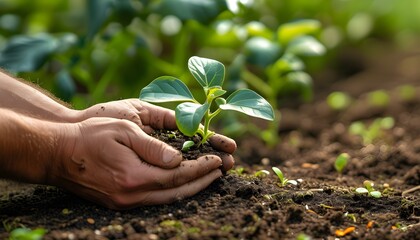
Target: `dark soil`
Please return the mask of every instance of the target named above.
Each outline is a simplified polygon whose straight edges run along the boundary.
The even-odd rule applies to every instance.
[[[126,211],[113,211],[88,202],[55,187],[28,185],[0,180],[0,218],[3,223],[0,227],[0,240],[8,237],[7,231],[16,227],[43,228],[49,230],[44,239],[296,239],[300,232],[315,239],[417,239],[420,234],[420,89],[420,54],[400,53],[374,54],[375,58],[364,58],[362,70],[348,77],[348,71],[324,72],[317,77],[325,80],[316,85],[316,94],[314,102],[293,107],[282,107],[281,142],[273,148],[269,148],[257,138],[250,135],[242,135],[238,140],[238,149],[234,156],[237,162],[236,171],[232,171],[210,185],[207,189],[192,197],[168,205],[141,207]],[[361,138],[347,133],[350,123],[359,119],[369,125],[375,118],[389,116],[395,118],[395,125],[391,130],[387,130],[371,144],[363,144]],[[329,92],[338,90],[348,92],[354,99],[353,103],[347,110],[337,111],[330,110],[324,100]],[[379,88],[387,90],[391,97],[390,104],[381,107],[369,104],[366,93]],[[362,186],[364,180],[373,180],[376,189],[382,192],[383,198],[375,198],[355,193],[355,188]],[[276,166],[282,169],[288,179],[299,179],[299,184],[280,187],[270,166]],[[335,158],[344,151],[352,157],[341,175],[333,168]],[[398,93],[398,87],[406,82],[416,87],[415,99],[405,100]],[[262,169],[270,170],[271,174],[264,178],[256,178],[253,173]],[[340,236],[340,230],[345,231],[344,236]],[[244,167],[243,172],[239,171],[239,167]]]

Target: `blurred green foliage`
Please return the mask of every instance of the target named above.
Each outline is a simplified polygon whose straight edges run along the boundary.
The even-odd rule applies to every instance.
[[[234,83],[225,88],[232,91],[246,84],[263,94],[277,84],[275,97],[298,93],[303,100],[311,100],[310,84],[300,84],[311,81],[309,75],[303,71],[305,64],[309,73],[321,68],[341,47],[366,41],[371,38],[379,38],[404,44],[420,31],[420,14],[413,9],[420,9],[420,2],[415,0],[398,1],[388,0],[181,0],[38,0],[31,1],[16,0],[0,0],[0,66],[51,91],[59,97],[72,103],[75,108],[83,108],[94,103],[121,98],[137,97],[140,89],[158,76],[167,75],[177,76],[189,82],[193,81],[186,67],[188,58],[194,55],[216,59],[228,67],[228,82]],[[281,71],[290,75],[284,79],[298,79],[293,84],[282,85],[272,79]],[[312,60],[309,55],[319,55],[323,45],[328,49],[329,55]],[[302,24],[302,19],[315,19],[304,21],[297,34],[295,24]],[[309,46],[313,54],[302,50],[302,46]],[[262,87],[256,79],[266,83],[268,87]],[[305,36],[298,38],[302,30]]]

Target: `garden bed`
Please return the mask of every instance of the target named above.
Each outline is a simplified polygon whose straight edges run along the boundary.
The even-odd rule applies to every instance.
[[[314,102],[296,107],[282,108],[281,143],[271,148],[253,136],[238,138],[238,150],[235,154],[237,165],[235,169],[195,196],[167,205],[142,207],[125,211],[113,211],[85,201],[60,189],[53,187],[21,184],[4,181],[0,181],[0,218],[3,223],[0,227],[0,240],[8,237],[7,231],[16,227],[43,228],[49,230],[44,239],[296,239],[300,233],[315,239],[414,239],[420,234],[420,190],[416,189],[420,184],[420,96],[406,102],[398,95],[398,86],[404,83],[412,84],[420,92],[420,73],[412,61],[418,61],[418,56],[400,54],[382,57],[383,61],[373,64],[367,58],[365,70],[321,89],[317,88]],[[363,144],[360,137],[348,134],[349,125],[358,119],[368,125],[377,118],[391,115],[395,120],[395,126],[371,144]],[[332,111],[325,102],[327,93],[339,90],[346,91],[356,99],[352,106],[341,112]],[[379,88],[385,88],[391,97],[390,103],[382,107],[367,105],[366,93]],[[355,193],[355,189],[362,186],[364,180],[373,180],[376,189],[383,193],[381,199]],[[277,186],[278,181],[270,167],[278,165],[289,179],[301,179],[298,185]],[[350,161],[341,175],[334,168],[335,158],[344,151],[350,155]],[[253,173],[262,169],[270,170],[271,174],[265,178],[255,177]]]

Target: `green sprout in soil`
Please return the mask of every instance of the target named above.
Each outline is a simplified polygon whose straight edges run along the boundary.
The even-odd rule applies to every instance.
[[[357,219],[355,214],[346,212],[344,215],[344,216],[350,218],[355,224],[357,221]]]
[[[181,150],[185,152],[189,151],[190,148],[195,145],[194,141],[189,140],[184,142]]]
[[[339,174],[341,174],[343,170],[347,165],[350,157],[349,154],[345,153],[341,153],[336,159],[334,163],[334,167]]]
[[[336,110],[343,110],[347,108],[351,103],[352,101],[351,97],[347,94],[343,92],[335,91],[337,92],[333,92],[327,96],[327,103],[330,108]]]
[[[241,166],[237,167],[234,169],[229,170],[229,173],[234,174],[240,176],[244,174],[244,172],[245,168],[243,167],[239,167]]]
[[[381,192],[377,191],[373,188],[374,184],[374,183],[368,180],[365,180],[363,184],[364,186],[365,187],[360,187],[355,190],[358,193],[363,194],[368,193],[368,195],[376,198],[380,198],[382,196]]]
[[[281,182],[277,184],[281,187],[282,187],[288,184],[297,185],[297,181],[293,180],[288,180],[290,179],[285,178],[282,172],[279,168],[275,167],[272,167],[272,169],[275,173],[280,181]]]
[[[256,177],[259,178],[263,178],[267,177],[270,173],[269,171],[265,170],[260,170],[254,173],[255,178]]]
[[[395,122],[393,118],[391,117],[386,117],[382,118],[379,118],[375,119],[373,123],[372,123],[368,126],[364,124],[364,123],[360,121],[356,121],[352,123],[349,127],[349,130],[350,134],[357,135],[361,136],[365,145],[371,144],[372,143],[383,135],[385,130],[388,130],[394,127]]]
[[[414,100],[416,96],[416,91],[415,87],[411,85],[405,84],[406,85],[399,86],[397,90],[398,90],[398,94],[400,98],[404,101],[408,102]]]
[[[188,67],[191,73],[201,86],[205,95],[205,101],[202,103],[196,100],[186,85],[180,80],[174,77],[168,76],[163,76],[156,79],[141,90],[139,98],[144,101],[156,103],[171,102],[184,102],[177,106],[175,110],[176,122],[179,130],[185,135],[190,137],[199,134],[202,138],[201,144],[206,142],[214,133],[209,128],[211,120],[219,113],[223,110],[234,110],[255,117],[271,121],[274,120],[274,112],[272,106],[262,97],[252,90],[246,89],[241,89],[234,92],[226,98],[221,97],[227,92],[222,89],[225,75],[225,68],[223,64],[213,59],[202,58],[194,56],[189,59],[188,63]],[[203,123],[203,127],[199,126]]]
[[[296,240],[311,240],[312,238],[310,236],[303,233],[299,233],[297,237],[296,236]]]
[[[39,228],[32,230],[28,228],[16,228],[10,233],[9,240],[41,240],[47,231],[45,229],[41,228]]]
[[[368,93],[368,100],[369,104],[375,107],[387,107],[390,101],[390,97],[388,93],[384,90],[378,90]]]

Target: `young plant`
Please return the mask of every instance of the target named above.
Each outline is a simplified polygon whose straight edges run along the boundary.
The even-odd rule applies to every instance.
[[[17,228],[10,232],[9,240],[41,240],[47,231],[43,228],[39,228],[32,230],[28,228]]]
[[[395,123],[394,119],[391,117],[385,117],[383,118],[378,118],[373,121],[369,126],[366,126],[363,122],[359,121],[356,121],[351,124],[349,128],[349,132],[352,134],[361,136],[365,145],[371,144],[373,142],[384,134],[384,130],[387,130],[392,129]]]
[[[289,180],[286,178],[284,176],[282,172],[279,168],[275,167],[272,167],[272,169],[279,179],[280,181],[279,186],[282,187],[288,184],[290,184],[297,185],[297,181],[293,180]]]
[[[355,191],[358,193],[363,194],[368,193],[368,195],[369,195],[376,198],[380,198],[382,196],[381,193],[382,192],[377,191],[373,188],[374,184],[374,183],[368,180],[363,181],[364,187],[357,188]]]
[[[176,122],[179,130],[185,135],[191,137],[198,133],[203,138],[200,144],[205,142],[215,133],[209,130],[210,123],[213,118],[223,110],[232,110],[244,113],[251,116],[268,120],[274,120],[274,112],[272,106],[262,97],[252,90],[246,89],[241,89],[234,92],[226,98],[221,97],[227,92],[222,89],[225,73],[225,68],[223,64],[213,59],[202,58],[194,56],[189,59],[188,63],[188,67],[191,73],[203,89],[205,96],[205,101],[202,103],[196,100],[186,85],[180,80],[174,77],[168,76],[159,77],[141,90],[139,98],[144,101],[155,103],[170,102],[184,102],[177,106],[175,110]]]
[[[264,178],[270,174],[270,172],[266,170],[260,170],[254,173],[255,178],[256,177],[259,178]]]
[[[338,173],[341,174],[343,170],[346,166],[350,157],[347,153],[341,153],[336,159],[334,165],[335,168]]]

